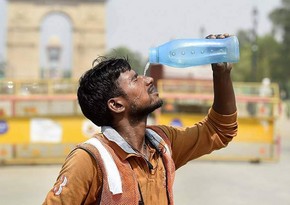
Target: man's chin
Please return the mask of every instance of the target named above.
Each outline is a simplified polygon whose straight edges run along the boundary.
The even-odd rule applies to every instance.
[[[163,104],[163,100],[159,98],[153,105],[152,107],[156,107],[154,108],[156,109],[160,108]]]
[[[137,110],[135,106],[132,107],[131,114],[133,116],[137,116],[142,117],[147,116],[163,105],[163,100],[161,99],[159,99],[157,100],[149,106],[148,106],[145,108]]]
[[[151,113],[157,109],[161,107],[162,107],[163,103],[163,100],[159,99],[156,103],[153,104],[151,108],[151,112],[149,113]]]
[[[148,114],[147,115],[153,112],[157,109],[161,107],[163,105],[163,101],[164,100],[160,99],[159,100],[155,102],[155,103],[148,107],[144,110],[144,114]]]

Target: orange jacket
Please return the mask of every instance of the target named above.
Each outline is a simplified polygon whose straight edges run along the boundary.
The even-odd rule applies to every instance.
[[[127,160],[122,160],[115,152],[111,147],[107,145],[103,138],[97,135],[94,137],[76,147],[83,149],[92,155],[101,168],[103,179],[102,189],[100,198],[100,204],[137,204],[143,202],[142,195],[139,187],[138,189],[138,183],[137,178],[131,166]],[[169,204],[173,204],[173,192],[172,188],[174,179],[175,169],[174,163],[171,156],[170,143],[167,138],[162,132],[158,130],[154,131],[152,126],[151,129],[147,129],[147,134],[149,132],[150,140],[159,151],[162,155],[163,161],[165,166],[166,174],[166,184]]]
[[[220,115],[211,108],[207,117],[190,127],[182,128],[177,128],[166,126],[152,126],[151,128],[158,132],[161,137],[167,136],[164,139],[170,149],[176,170],[188,162],[201,156],[226,146],[237,133],[238,124],[237,123],[237,113],[226,115]],[[103,186],[103,174],[100,165],[93,156],[83,149],[74,149],[66,159],[61,169],[53,188],[49,192],[43,204],[49,205],[98,204],[104,194],[102,194]],[[98,135],[98,140],[105,144],[103,147],[108,146],[116,153],[121,162],[126,161],[130,164],[139,183],[145,204],[158,204],[167,205],[169,198],[172,205],[172,196],[168,196],[171,192],[171,182],[173,182],[173,176],[166,176],[166,169],[172,165],[165,165],[164,159],[159,152],[152,144],[147,144],[150,155],[148,159],[154,169],[150,169],[149,165],[142,156],[134,151],[128,143],[113,129],[105,129]],[[115,195],[120,192],[120,185],[112,189]],[[134,190],[138,202],[140,197],[135,185]],[[119,174],[120,181],[124,184],[124,175]],[[125,177],[125,182],[132,175],[128,174]],[[146,131],[146,141],[149,136]],[[114,173],[111,168],[109,173]],[[121,185],[123,193],[125,189]],[[156,143],[162,145],[162,143],[158,142]],[[174,174],[174,170],[170,173]]]

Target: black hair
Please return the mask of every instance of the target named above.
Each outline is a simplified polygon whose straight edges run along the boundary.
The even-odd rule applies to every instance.
[[[125,96],[124,91],[118,86],[117,80],[121,73],[131,70],[131,66],[126,58],[114,58],[100,57],[93,61],[93,67],[84,73],[84,75],[80,78],[79,83],[79,87],[77,92],[78,100],[79,104],[84,115],[86,117],[98,126],[111,126],[112,120],[112,115],[107,105],[107,101],[111,98],[121,96]]]

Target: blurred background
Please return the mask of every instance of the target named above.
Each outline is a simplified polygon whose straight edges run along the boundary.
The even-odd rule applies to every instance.
[[[210,34],[229,33],[238,37],[240,45],[240,61],[234,65],[232,73],[239,115],[239,133],[229,147],[189,163],[176,172],[175,197],[176,204],[265,204],[290,204],[290,138],[289,133],[290,99],[290,0],[248,0],[238,1],[222,0],[218,1],[210,0],[197,1],[187,0],[172,1],[160,0],[135,1],[91,0],[41,0],[0,0],[0,190],[1,204],[40,204],[53,185],[65,157],[75,145],[86,140],[101,129],[82,117],[76,98],[78,78],[90,67],[93,60],[99,56],[128,56],[133,68],[142,74],[148,59],[149,49],[174,39],[187,38],[203,38]],[[146,74],[154,78],[160,95],[164,100],[164,106],[150,115],[148,120],[148,124],[164,124],[178,126],[190,126],[204,117],[212,103],[212,74],[210,65],[197,66],[181,69],[156,64],[151,66]]]

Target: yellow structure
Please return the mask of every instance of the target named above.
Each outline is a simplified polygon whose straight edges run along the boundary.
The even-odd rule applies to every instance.
[[[89,138],[101,129],[83,117],[78,104],[76,94],[78,81],[67,80],[9,81],[2,80],[0,84],[0,164],[43,163],[61,163],[70,151],[78,144]],[[208,160],[240,160],[255,161],[276,160],[279,156],[280,136],[275,124],[279,113],[280,102],[278,84],[246,83],[234,83],[238,112],[238,118],[239,128],[238,135],[228,147],[201,158]],[[154,113],[155,123],[179,126],[189,126],[203,118],[212,104],[213,96],[212,81],[206,80],[201,81],[195,80],[174,80],[164,79],[158,81],[158,90],[164,101],[164,105]]]
[[[100,129],[82,116],[76,97],[77,82],[61,80],[57,81],[0,81],[0,163],[9,164],[14,163],[18,164],[25,163],[61,163],[75,145],[86,140]]]
[[[238,135],[227,148],[215,152],[208,156],[203,157],[202,159],[221,160],[237,160],[258,161],[275,160],[279,157],[280,145],[280,140],[279,131],[275,125],[279,113],[280,99],[279,89],[277,84],[245,83],[234,83],[238,112],[238,122],[239,126]],[[189,126],[203,119],[212,104],[213,98],[213,88],[212,81],[204,80],[180,80],[164,79],[158,81],[158,90],[164,101],[164,105],[155,115],[157,124],[163,124],[179,126]]]

